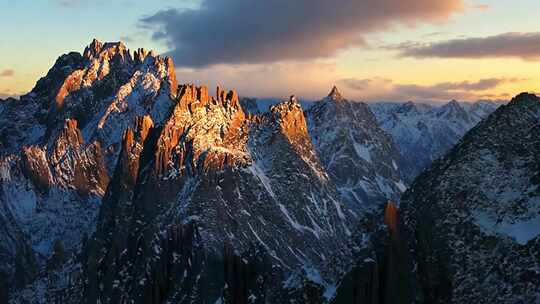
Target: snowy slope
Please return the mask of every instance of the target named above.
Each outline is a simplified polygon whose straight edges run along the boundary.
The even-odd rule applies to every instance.
[[[311,138],[323,165],[345,200],[349,203],[349,207],[360,213],[370,210],[380,210],[388,200],[397,201],[406,187],[400,175],[400,155],[391,137],[386,134],[377,124],[375,118],[365,103],[353,102],[343,98],[335,86],[328,96],[322,100],[315,103],[307,112],[309,131]]]
[[[538,303],[540,299],[540,272],[538,266],[540,254],[540,173],[538,149],[540,145],[540,97],[523,93],[516,97],[507,105],[501,107],[471,130],[447,156],[437,161],[425,172],[421,174],[402,199],[405,227],[413,238],[411,245],[417,264],[417,273],[426,301],[433,303]]]
[[[479,102],[472,104],[452,101],[444,105],[440,106],[409,102],[401,104],[397,103],[377,103],[369,105],[381,127],[392,136],[400,151],[402,158],[402,172],[409,183],[434,160],[446,154],[459,140],[464,134],[497,108],[500,104],[489,102]]]

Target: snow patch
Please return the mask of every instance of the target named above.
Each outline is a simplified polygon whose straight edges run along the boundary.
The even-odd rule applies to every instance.
[[[526,220],[511,222],[498,222],[489,215],[485,213],[476,211],[474,217],[477,225],[479,225],[486,233],[495,233],[508,236],[512,238],[521,245],[525,245],[529,241],[540,235],[540,216],[534,217],[530,219]]]
[[[370,152],[370,148],[364,145],[362,145],[356,142],[354,142],[354,148],[358,156],[365,160],[366,161],[371,163],[372,162]]]
[[[401,179],[400,181],[399,179],[399,182],[394,182],[398,188],[401,192],[404,192],[408,189],[407,188]]]
[[[268,193],[269,193],[272,198],[277,201],[277,198],[275,194],[272,189],[271,185],[270,180],[261,167],[255,162],[253,162],[251,166],[248,167],[251,173],[259,179]]]

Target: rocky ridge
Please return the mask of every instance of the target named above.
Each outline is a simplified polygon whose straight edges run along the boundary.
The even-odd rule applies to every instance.
[[[392,136],[393,140],[397,146],[401,156],[400,166],[404,175],[405,182],[409,183],[435,160],[445,155],[463,136],[469,130],[494,111],[501,104],[492,102],[482,101],[470,104],[458,102],[454,100],[441,106],[410,102],[402,103],[377,103],[369,105],[382,129]]]
[[[450,153],[433,164],[430,169],[420,175],[402,198],[403,229],[413,236],[409,245],[417,265],[416,272],[423,301],[431,303],[537,303],[540,299],[540,281],[538,262],[540,255],[540,217],[539,166],[538,149],[540,142],[540,97],[524,93],[514,98],[508,105],[502,106],[468,133]]]

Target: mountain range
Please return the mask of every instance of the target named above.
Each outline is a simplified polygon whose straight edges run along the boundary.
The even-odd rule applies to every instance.
[[[469,104],[452,101],[442,106],[408,103],[367,104],[346,99],[335,86],[327,96],[316,102],[301,102],[294,96],[261,108],[255,99],[240,98],[236,92],[217,87],[213,94],[204,86],[177,83],[173,60],[142,49],[132,52],[122,43],[102,43],[95,40],[80,53],[63,54],[29,94],[0,102],[0,298],[9,303],[412,303],[487,302],[514,303],[538,301],[538,207],[538,128],[540,103],[534,95],[521,94],[507,105],[484,102]],[[489,266],[489,258],[500,261],[496,270]]]

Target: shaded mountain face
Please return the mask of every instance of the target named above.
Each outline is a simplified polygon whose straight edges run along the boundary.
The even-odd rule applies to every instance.
[[[319,157],[330,177],[351,209],[361,214],[369,210],[373,211],[380,210],[388,200],[398,201],[401,194],[407,188],[402,180],[399,166],[400,160],[400,155],[391,137],[379,127],[373,114],[365,103],[349,101],[342,96],[335,86],[328,96],[322,100],[315,103],[306,113],[310,135]]]
[[[538,264],[540,256],[540,160],[538,152],[540,147],[540,98],[527,94],[520,94],[507,105],[502,106],[468,133],[450,153],[433,164],[430,169],[420,175],[402,198],[401,207],[404,220],[404,228],[413,237],[409,245],[416,262],[416,275],[421,287],[423,301],[427,303],[537,303],[540,299],[540,279]]]
[[[424,104],[409,102],[401,104],[391,103],[386,103],[369,104],[382,129],[391,135],[401,154],[401,161],[400,165],[405,179],[409,183],[435,160],[443,156],[461,139],[464,134],[496,109],[500,104],[490,102],[480,101],[473,104],[465,103],[459,103],[454,100],[440,107]]]
[[[130,53],[122,43],[102,43],[95,40],[85,50],[83,54],[71,53],[60,57],[45,77],[39,80],[33,90],[18,100],[10,99],[2,103],[0,122],[0,213],[1,225],[9,230],[0,241],[2,255],[0,280],[2,292],[12,288],[12,281],[19,287],[31,281],[34,274],[45,267],[54,252],[54,244],[59,242],[68,254],[78,249],[84,237],[93,233],[101,200],[108,186],[112,172],[116,166],[122,140],[122,130],[133,124],[139,115],[149,115],[157,124],[164,119],[174,104],[177,87],[172,60],[141,50]]]

